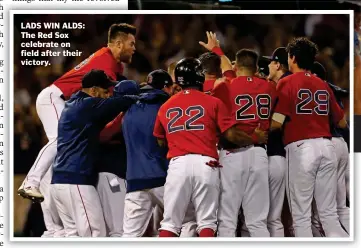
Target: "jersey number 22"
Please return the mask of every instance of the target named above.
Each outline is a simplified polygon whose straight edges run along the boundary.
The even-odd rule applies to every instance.
[[[192,124],[196,121],[204,116],[204,108],[199,105],[195,105],[197,106],[192,106],[188,107],[185,111],[182,108],[178,107],[170,108],[166,113],[167,120],[171,118],[167,126],[169,134],[178,131],[187,130],[185,131],[198,130],[204,130],[204,125],[202,124]],[[185,114],[190,117],[184,122],[184,125],[175,125],[175,123]],[[172,113],[174,115],[172,119],[171,117]]]

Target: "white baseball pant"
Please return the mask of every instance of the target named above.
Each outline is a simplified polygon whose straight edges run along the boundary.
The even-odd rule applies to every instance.
[[[311,207],[313,198],[315,198],[317,209],[323,229],[327,237],[348,237],[347,233],[343,230],[339,222],[336,206],[337,178],[337,173],[335,148],[331,140],[322,138],[316,138],[297,141],[286,146],[287,156],[287,166],[286,189],[296,237],[312,237],[311,220]]]
[[[41,237],[62,237],[65,235],[64,228],[56,207],[53,196],[52,196],[50,187],[51,183],[52,171],[52,167],[50,167],[48,171],[45,175],[41,181],[40,186],[40,192],[44,195],[44,200],[41,204],[44,220],[45,225],[47,229]]]
[[[264,148],[252,145],[230,151],[226,150],[221,150],[220,155],[220,162],[223,167],[221,170],[221,186],[220,203],[218,213],[218,236],[223,237],[235,237],[236,233],[238,213],[242,205],[246,226],[249,231],[251,237],[269,237],[270,235],[267,229],[267,218],[269,210],[269,193],[268,170],[268,157]]]
[[[285,196],[285,183],[286,165],[286,161],[284,157],[280,156],[269,156],[269,181],[270,203],[270,207],[267,219],[267,226],[271,237],[284,237],[284,228],[281,219],[281,215],[283,207],[283,204]]]
[[[197,224],[197,233],[204,229],[211,229],[216,232],[217,226],[217,211],[219,203],[220,183],[219,172],[219,168],[213,168],[205,164],[208,162],[216,159],[209,157],[196,154],[191,154],[172,158],[169,164],[168,172],[164,189],[164,217],[161,223],[161,230],[165,230],[173,233],[177,235],[181,232],[182,227],[182,223],[187,223],[193,216],[187,213],[190,208],[189,205],[193,205],[195,212],[195,217]]]
[[[152,230],[153,228],[152,236],[155,237],[159,237],[159,233],[158,231],[161,227],[160,223],[163,219],[164,210],[164,206],[162,206],[156,205],[153,212],[153,216]],[[197,234],[196,230],[197,228],[197,224],[194,219],[193,221],[189,221],[185,223],[183,223],[181,233],[180,232],[180,237],[195,237]],[[193,210],[191,205],[190,207],[192,209],[190,214],[194,215],[194,208]]]
[[[124,204],[126,192],[126,185],[125,180],[120,178],[114,174],[106,172],[101,172],[98,179],[97,188],[102,207],[107,230],[107,236],[114,237],[121,237],[123,234],[123,224],[124,208]]]
[[[150,223],[149,224],[148,228],[150,228],[150,236],[153,237],[159,237],[159,233],[158,231],[160,227],[160,222],[162,221],[163,217],[163,212],[164,214],[163,207],[165,206],[161,207],[158,205],[156,205],[153,210],[153,212]]]
[[[51,184],[51,189],[59,214],[64,226],[65,233],[65,237],[106,237],[106,228],[99,196],[94,186],[88,185],[53,184]]]
[[[163,212],[164,206],[164,186],[146,190],[130,192],[125,195],[124,217],[124,222],[123,226],[124,230],[123,237],[142,237],[146,231],[147,228],[153,214],[156,206],[160,208]],[[187,215],[186,213],[185,221],[182,226],[182,230],[183,236],[188,237],[192,237],[196,235],[195,231],[190,227],[194,226],[194,212],[190,206]]]
[[[346,188],[346,196],[348,201],[350,201],[350,163],[347,163],[346,174],[345,172],[346,176],[345,174]]]
[[[313,236],[314,237],[325,237],[325,235],[319,217],[316,204],[315,199],[313,199],[312,204],[312,209],[311,224],[311,228]]]
[[[345,175],[346,189],[347,200],[350,201],[350,164],[349,166],[350,162],[349,164],[348,162]]]
[[[347,195],[345,178],[346,180],[346,172],[349,162],[349,156],[347,144],[342,137],[335,137],[331,139],[333,144],[334,144],[335,148],[337,163],[337,192],[336,196],[337,208],[337,213],[339,217],[341,224],[348,233],[350,233],[350,222],[349,209],[346,205],[346,201]]]
[[[43,237],[56,237],[63,236],[63,227],[53,201],[50,191],[50,185],[52,174],[52,164],[56,155],[57,144],[58,122],[60,115],[64,108],[65,104],[64,100],[60,97],[63,93],[54,84],[42,90],[39,94],[36,101],[36,107],[37,113],[43,125],[44,130],[48,139],[48,143],[41,149],[35,161],[23,183],[24,187],[28,187],[30,186],[38,188],[40,187],[40,191],[44,197],[44,201],[41,205],[44,217],[44,220],[47,230],[43,235]]]
[[[65,105],[64,101],[61,97],[62,93],[61,90],[54,85],[52,85],[42,90],[39,94],[36,101],[36,107],[37,113],[43,125],[46,135],[48,139],[48,143],[41,149],[38,155],[25,180],[24,185],[25,188],[31,186],[39,188],[40,182],[53,163],[56,155],[57,149],[58,121],[63,110]]]

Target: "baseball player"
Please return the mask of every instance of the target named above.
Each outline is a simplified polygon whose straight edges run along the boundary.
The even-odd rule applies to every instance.
[[[269,208],[268,160],[266,150],[266,143],[256,140],[247,146],[240,146],[221,139],[219,146],[221,148],[220,155],[220,163],[224,166],[221,171],[221,181],[222,189],[220,197],[220,204],[218,214],[219,225],[218,226],[218,236],[223,236],[234,237],[236,232],[238,218],[237,218],[240,207],[242,206],[245,218],[246,225],[250,233],[251,237],[266,237],[270,235],[267,229],[267,217]],[[232,112],[233,119],[239,124],[239,128],[250,136],[259,125],[262,130],[268,130],[271,111],[275,100],[275,87],[270,83],[265,80],[254,76],[257,71],[258,55],[252,50],[243,49],[236,53],[236,65],[235,63],[237,77],[227,84],[221,84],[214,89],[214,96],[220,98]]]
[[[95,188],[97,177],[95,165],[98,161],[99,153],[99,135],[102,129],[121,112],[125,110],[138,99],[129,96],[108,98],[109,94],[109,88],[115,86],[103,70],[92,70],[85,75],[82,81],[82,90],[73,95],[66,103],[58,124],[58,134],[57,155],[54,163],[51,190],[54,197],[56,206],[65,229],[65,236],[98,237],[102,237],[106,236],[106,229],[99,196]]]
[[[234,68],[230,60],[225,55],[220,47],[219,42],[216,37],[216,33],[212,32],[206,32],[207,39],[207,43],[199,40],[199,44],[209,51],[209,52],[202,54],[199,59],[202,65],[206,79],[205,84],[204,82],[203,88],[204,92],[210,94],[211,90],[213,89],[222,82],[227,82],[231,80],[236,77],[234,72]],[[218,57],[217,59],[216,54]]]
[[[156,205],[163,209],[164,205],[163,200],[165,182],[167,173],[168,161],[166,158],[166,149],[159,147],[153,133],[156,116],[161,105],[168,100],[173,93],[172,89],[173,82],[170,76],[166,71],[160,70],[152,71],[148,76],[148,85],[141,88],[140,100],[129,109],[125,115],[122,127],[124,137],[127,151],[127,193],[125,199],[124,222],[124,233],[123,237],[142,237],[145,232]],[[186,223],[194,218],[194,212],[188,211]],[[187,234],[194,237],[195,232]]]
[[[71,95],[81,89],[81,80],[84,75],[92,69],[100,69],[105,71],[108,76],[115,80],[122,74],[123,70],[122,62],[129,63],[135,50],[135,38],[136,28],[127,24],[114,24],[109,28],[108,37],[108,46],[100,49],[70,71],[58,79],[52,84],[41,91],[37,98],[36,105],[37,112],[42,123],[47,137],[49,141],[41,150],[26,178],[18,190],[18,194],[25,198],[28,198],[34,201],[41,201],[52,196],[49,193],[49,185],[50,180],[45,180],[42,186],[43,190],[39,192],[39,186],[42,179],[47,172],[49,173],[48,179],[52,177],[51,166],[54,160],[56,153],[58,125],[58,121],[65,105],[65,99],[69,99]],[[47,229],[47,235],[58,235],[59,227],[62,224],[54,222],[57,218],[56,208],[52,205],[52,201],[50,198],[49,201],[42,204],[42,208]],[[50,212],[52,216],[48,216]]]
[[[283,145],[282,138],[282,133],[280,129],[276,132],[270,132],[267,147],[267,152],[269,163],[269,180],[270,202],[270,206],[267,221],[267,226],[271,237],[284,237],[284,228],[281,220],[281,216],[285,194],[285,184],[286,162],[285,158],[286,152]],[[288,70],[288,56],[285,47],[278,47],[270,57],[266,57],[270,61],[268,66],[269,70],[269,80],[277,84],[281,79],[291,74]]]
[[[349,225],[349,209],[346,205],[346,184],[345,180],[346,178],[345,174],[349,163],[349,156],[347,143],[345,141],[342,136],[342,130],[338,129],[331,122],[331,126],[332,142],[335,147],[335,151],[337,162],[337,192],[336,196],[337,208],[337,213],[339,217],[340,222],[343,227],[348,233],[350,232]],[[340,107],[343,108],[342,99],[340,99],[344,97],[348,97],[348,92],[330,83],[328,83],[333,92]],[[311,70],[311,72],[321,79],[326,82],[326,71],[324,67],[319,63],[315,62]],[[316,220],[319,222],[319,219]]]
[[[204,79],[200,61],[192,58],[186,58],[179,61],[175,69],[176,82],[182,87],[182,91],[173,96],[159,109],[153,135],[157,137],[160,146],[167,145],[169,149],[167,157],[170,161],[165,185],[164,198],[164,218],[161,224],[159,237],[175,237],[179,235],[184,217],[190,201],[195,209],[197,224],[197,232],[200,237],[214,237],[217,226],[217,213],[220,189],[217,146],[217,131],[229,140],[241,146],[252,143],[252,137],[244,133],[234,126],[235,122],[228,112],[226,107],[220,100],[201,92]],[[266,140],[266,134],[257,129],[254,135]]]
[[[124,113],[121,113],[111,122],[107,124],[100,134],[100,140],[102,143],[100,147],[100,155],[98,165],[99,178],[98,178],[97,189],[101,203],[107,231],[107,236],[114,237],[121,237],[123,233],[124,202],[126,191],[126,150],[124,140],[121,131],[121,124]],[[117,97],[125,95],[139,95],[139,86],[135,81],[125,80],[118,83],[114,88],[113,93],[113,97]]]
[[[286,189],[296,237],[312,237],[311,224],[311,206],[313,198],[315,198],[318,211],[323,228],[327,237],[348,237],[347,233],[343,230],[338,220],[336,205],[336,193],[337,189],[336,182],[337,172],[336,163],[335,148],[332,142],[329,121],[331,111],[333,121],[338,127],[346,128],[346,122],[343,111],[338,105],[332,92],[328,85],[309,71],[313,65],[317,51],[317,46],[306,38],[295,38],[287,47],[289,69],[293,74],[281,79],[277,85],[278,102],[272,118],[271,130],[284,128],[284,142],[286,150],[287,169],[286,184]]]
[[[223,81],[222,78],[223,77],[221,67],[221,61],[220,57],[216,54],[211,52],[206,52],[199,57],[205,77],[205,81],[203,86],[203,90],[206,94],[210,94],[213,89],[219,82]]]

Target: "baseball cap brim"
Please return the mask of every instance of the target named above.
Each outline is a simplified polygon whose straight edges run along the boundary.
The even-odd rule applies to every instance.
[[[263,56],[261,57],[268,60],[272,60],[274,58],[271,56]]]

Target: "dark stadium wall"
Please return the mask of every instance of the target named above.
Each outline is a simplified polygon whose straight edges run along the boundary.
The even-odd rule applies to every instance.
[[[128,9],[133,10],[143,9],[144,10],[179,10],[202,9],[216,9],[225,10],[230,9],[259,10],[261,6],[263,10],[293,10],[297,9],[302,10],[338,10],[355,8],[355,5],[350,3],[344,2],[337,0],[311,1],[307,0],[254,0],[250,1],[244,0],[222,1],[194,1],[160,0],[129,0],[128,5]]]

